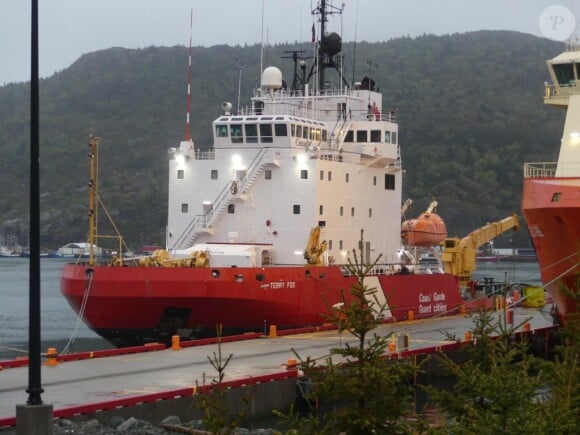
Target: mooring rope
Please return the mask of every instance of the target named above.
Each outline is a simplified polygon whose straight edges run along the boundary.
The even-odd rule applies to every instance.
[[[87,270],[87,274],[89,275],[89,281],[85,289],[83,294],[83,298],[80,309],[77,315],[75,326],[71,335],[61,354],[63,355],[69,353],[71,347],[74,343],[77,337],[79,329],[81,325],[84,314],[88,300],[93,278],[93,270]]]

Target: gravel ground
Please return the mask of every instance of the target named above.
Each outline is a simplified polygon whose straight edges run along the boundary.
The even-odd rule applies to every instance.
[[[156,426],[147,421],[137,419],[133,417],[126,419],[119,417],[112,417],[108,424],[104,424],[95,419],[82,422],[75,422],[65,419],[56,420],[53,427],[53,435],[75,434],[82,435],[117,435],[121,434],[144,435],[184,434],[209,435],[212,433],[204,430],[203,421],[199,420],[187,422],[181,422],[178,416],[169,416]],[[244,428],[236,428],[230,435],[278,435],[281,433],[272,429],[257,429],[251,430]],[[11,435],[16,434],[16,428],[9,431],[0,431],[1,435]]]

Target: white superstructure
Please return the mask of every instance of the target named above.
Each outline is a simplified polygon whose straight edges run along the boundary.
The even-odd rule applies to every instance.
[[[232,113],[232,104],[222,104],[222,115],[213,121],[213,146],[210,150],[198,147],[190,139],[169,150],[169,183],[167,249],[182,250],[209,243],[267,246],[261,265],[305,265],[304,252],[312,227],[321,227],[320,239],[327,241],[326,263],[346,264],[348,254],[358,245],[363,229],[365,244],[363,252],[368,260],[383,255],[381,262],[399,263],[401,211],[401,163],[395,110],[383,104],[382,95],[374,89],[374,81],[368,77],[350,87],[342,77],[339,55],[342,41],[336,33],[327,34],[321,18],[321,40],[314,66],[307,79],[305,63],[294,51],[295,75],[291,89],[286,89],[280,69],[270,66],[263,71],[261,85],[252,98],[251,106]],[[335,85],[326,80],[325,69],[335,68],[338,79]],[[317,12],[323,17],[328,14],[322,1]]]

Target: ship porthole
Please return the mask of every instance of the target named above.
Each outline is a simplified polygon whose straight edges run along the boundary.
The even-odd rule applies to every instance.
[[[217,270],[212,270],[211,272],[211,276],[214,278],[218,278],[220,276],[220,272]]]

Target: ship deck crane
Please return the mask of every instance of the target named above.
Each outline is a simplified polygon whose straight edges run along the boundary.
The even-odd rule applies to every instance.
[[[443,250],[441,258],[445,272],[458,276],[460,287],[464,288],[468,286],[472,272],[476,270],[476,257],[477,249],[510,229],[519,230],[519,219],[516,213],[496,222],[489,223],[473,231],[461,239],[456,237],[452,238],[446,238],[443,243]]]
[[[320,266],[324,263],[323,259],[323,255],[327,248],[327,241],[320,242],[320,236],[321,226],[316,227],[312,228],[304,254],[304,257],[310,265]]]

